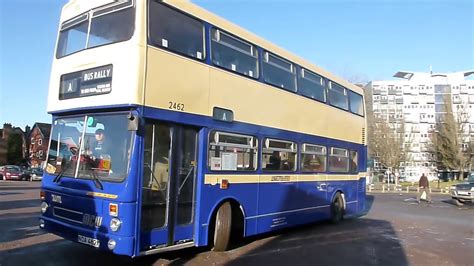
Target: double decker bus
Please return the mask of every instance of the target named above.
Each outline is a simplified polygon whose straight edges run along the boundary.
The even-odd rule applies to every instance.
[[[326,219],[338,222],[346,215],[355,215],[363,211],[365,200],[366,150],[366,125],[363,90],[247,31],[189,2],[183,1],[149,1],[72,0],[63,7],[52,69],[48,100],[48,111],[53,117],[47,164],[40,194],[42,200],[39,224],[41,228],[67,239],[114,253],[133,257],[189,247],[210,245],[217,251],[227,250],[234,236],[249,236]]]

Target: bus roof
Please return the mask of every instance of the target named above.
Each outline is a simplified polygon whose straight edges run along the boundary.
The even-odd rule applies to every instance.
[[[212,24],[248,41],[282,57],[304,67],[325,77],[360,94],[363,94],[363,89],[327,71],[300,57],[295,55],[276,45],[239,26],[220,17],[188,1],[164,0],[164,2],[194,16]]]

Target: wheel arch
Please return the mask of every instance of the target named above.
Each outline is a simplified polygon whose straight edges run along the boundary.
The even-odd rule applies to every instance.
[[[336,188],[332,194],[330,202],[332,205],[332,203],[334,200],[338,192],[341,196],[343,201],[343,209],[346,210],[347,208],[346,204],[346,200],[345,195],[342,189],[341,188],[337,188],[337,190]]]
[[[227,197],[221,199],[213,206],[207,219],[208,229],[207,236],[207,242],[211,241],[211,237],[213,236],[214,229],[216,216],[219,209],[224,203],[228,202],[231,204],[232,212],[232,220],[240,219],[242,228],[242,238],[245,234],[246,225],[245,214],[245,210],[243,205],[236,198],[232,197]],[[233,228],[239,224],[233,223]]]

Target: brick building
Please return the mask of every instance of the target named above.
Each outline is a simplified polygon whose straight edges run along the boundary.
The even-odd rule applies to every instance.
[[[29,134],[29,151],[30,163],[31,167],[43,167],[46,159],[50,135],[51,128],[51,124],[41,123],[35,123]]]
[[[4,165],[9,163],[7,159],[8,143],[9,138],[13,135],[17,134],[21,136],[22,142],[22,155],[21,155],[23,159],[27,157],[27,140],[26,136],[27,136],[29,129],[28,125],[26,128],[26,132],[22,130],[22,129],[18,127],[14,127],[10,124],[9,123],[5,123],[2,129],[0,129],[0,165]]]

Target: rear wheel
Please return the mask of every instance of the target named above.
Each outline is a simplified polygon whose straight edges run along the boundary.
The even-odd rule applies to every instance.
[[[337,224],[338,223],[343,219],[344,209],[344,204],[342,196],[340,192],[337,192],[331,205],[331,221],[333,224]]]
[[[216,215],[215,223],[214,236],[214,244],[213,251],[225,251],[229,248],[230,239],[232,224],[232,210],[231,205],[228,201],[220,207]]]

